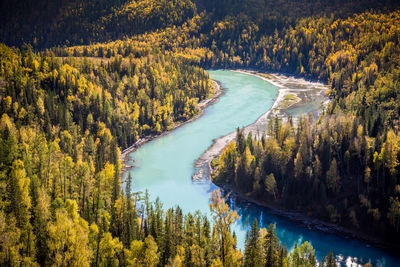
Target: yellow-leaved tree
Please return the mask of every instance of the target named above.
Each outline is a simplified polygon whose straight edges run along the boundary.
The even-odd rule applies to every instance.
[[[65,207],[61,207],[55,211],[56,217],[55,221],[49,224],[47,229],[48,231],[48,239],[47,244],[49,252],[49,258],[53,266],[90,266],[92,251],[89,246],[89,227],[87,222],[79,216],[77,201],[67,199],[65,203]]]
[[[222,198],[220,190],[214,190],[211,195],[211,202],[209,205],[210,210],[213,216],[214,224],[214,228],[216,233],[216,237],[219,242],[218,248],[222,263],[223,266],[240,266],[242,258],[241,252],[235,249],[236,241],[230,230],[232,225],[240,218],[236,211],[231,210],[229,206],[225,202],[224,198]]]

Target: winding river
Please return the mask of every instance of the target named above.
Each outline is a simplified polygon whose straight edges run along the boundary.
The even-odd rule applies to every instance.
[[[191,178],[195,172],[194,163],[212,143],[213,139],[220,137],[235,131],[237,127],[242,127],[250,124],[272,107],[274,101],[278,95],[278,88],[255,76],[229,71],[218,70],[209,72],[212,78],[220,82],[222,86],[226,91],[220,98],[218,102],[208,107],[200,118],[190,123],[183,125],[170,133],[145,144],[130,154],[130,160],[134,162],[135,168],[130,170],[133,178],[133,191],[140,191],[148,190],[152,199],[158,196],[163,203],[165,208],[180,206],[184,212],[193,212],[198,210],[209,216],[208,204],[211,192],[218,187],[209,181],[193,182]],[[257,218],[262,227],[266,227],[271,223],[276,224],[277,234],[282,243],[286,243],[289,250],[293,248],[295,243],[309,241],[313,246],[319,260],[333,250],[338,260],[347,265],[354,263],[365,263],[369,261],[376,266],[400,266],[400,259],[360,241],[345,238],[335,235],[313,230],[271,213],[266,209],[256,205],[240,199],[229,199],[227,203],[238,212],[241,218],[233,229],[236,233],[238,238],[238,247],[243,250],[246,230],[250,229],[253,219]]]

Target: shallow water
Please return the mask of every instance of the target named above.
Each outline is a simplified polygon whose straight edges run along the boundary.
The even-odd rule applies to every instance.
[[[199,210],[205,214],[209,215],[208,205],[211,192],[218,187],[209,181],[197,182],[192,182],[191,177],[195,172],[194,163],[212,143],[212,140],[235,131],[237,127],[241,127],[251,124],[260,116],[272,107],[274,100],[278,94],[278,88],[254,76],[230,71],[216,70],[218,71],[209,71],[213,79],[221,82],[223,88],[228,88],[216,104],[209,106],[202,117],[177,129],[169,134],[145,144],[136,151],[130,154],[130,159],[134,161],[135,168],[130,170],[133,178],[133,188],[135,192],[148,190],[153,200],[157,195],[167,208],[179,205],[186,212],[193,212]],[[345,261],[356,258],[363,263],[370,261],[375,265],[393,266],[400,265],[400,259],[389,255],[383,251],[370,247],[366,244],[358,241],[327,234],[314,230],[310,230],[302,226],[269,213],[268,210],[242,200],[230,199],[228,201],[232,208],[236,209],[241,217],[233,229],[236,233],[238,238],[238,247],[243,249],[245,236],[255,216],[264,228],[273,222],[276,226],[278,236],[291,250],[296,242],[300,243],[307,240],[314,246],[318,259],[328,254],[331,249]],[[304,113],[310,111],[308,107],[296,111]]]

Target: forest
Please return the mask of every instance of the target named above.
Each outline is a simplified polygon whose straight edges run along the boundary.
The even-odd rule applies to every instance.
[[[313,247],[307,241],[290,252],[277,238],[273,225],[260,230],[256,220],[248,233],[244,251],[237,250],[235,233],[230,230],[238,215],[227,206],[219,192],[213,193],[210,205],[213,222],[198,212],[185,214],[178,208],[164,210],[160,200],[150,204],[148,193],[132,193],[132,176],[122,182],[120,152],[142,138],[168,130],[200,113],[198,102],[213,96],[215,90],[206,68],[250,68],[273,72],[282,72],[323,81],[329,84],[330,103],[318,120],[307,115],[296,119],[271,118],[264,139],[257,140],[238,129],[236,138],[213,163],[213,181],[222,186],[229,185],[250,197],[273,206],[302,211],[307,215],[373,235],[378,233],[386,242],[393,243],[400,237],[400,85],[400,10],[397,1],[341,1],[197,0],[156,1],[152,0],[2,1],[0,7],[0,86],[0,266],[287,266],[318,266]],[[319,266],[336,266],[334,255],[330,252]]]
[[[168,26],[180,25],[195,14],[196,7],[190,0],[157,0],[132,0],[95,0],[91,1],[73,0],[38,0],[30,1],[24,0],[20,1],[6,0],[0,4],[0,19],[1,23],[0,30],[0,41],[12,45],[21,46],[25,43],[30,43],[36,48],[48,48],[57,45],[66,45],[89,44],[93,42],[102,42],[119,39],[124,37],[164,28]]]
[[[316,217],[354,229],[375,234],[377,230],[394,243],[399,236],[400,203],[399,198],[399,167],[400,151],[399,116],[400,112],[399,99],[399,34],[394,25],[399,25],[398,11],[387,14],[372,14],[368,12],[346,19],[321,18],[300,20],[299,25],[280,36],[278,34],[264,41],[265,36],[249,50],[257,55],[257,51],[265,51],[259,56],[246,56],[250,62],[254,59],[263,60],[248,64],[256,67],[296,73],[328,81],[330,85],[329,94],[332,100],[320,118],[314,123],[313,118],[304,116],[295,125],[291,119],[284,122],[278,118],[270,121],[265,140],[255,140],[250,136],[242,136],[239,130],[236,141],[226,148],[219,159],[214,180],[223,183],[229,183],[258,199],[274,205],[282,205],[290,209],[301,210],[312,216]]]

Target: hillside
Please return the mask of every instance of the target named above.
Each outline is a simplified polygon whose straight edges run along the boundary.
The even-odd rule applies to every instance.
[[[138,1],[120,0],[108,1],[104,0],[84,1],[79,0],[57,1],[44,1],[40,0],[30,1],[7,1],[2,1],[0,8],[1,25],[0,30],[0,41],[10,45],[20,46],[28,42],[38,49],[61,45],[88,44],[94,42],[101,42],[119,39],[124,37],[159,29],[174,25],[178,26],[196,13],[196,6],[188,0],[160,1],[136,0]]]
[[[40,1],[7,1],[1,2],[0,11],[0,50],[0,265],[153,266],[255,266],[267,264],[273,266],[316,266],[316,259],[310,243],[305,243],[290,252],[279,243],[273,228],[258,230],[257,221],[249,233],[244,254],[237,250],[235,236],[230,227],[237,218],[217,193],[213,193],[214,226],[201,214],[183,214],[179,207],[163,212],[161,202],[149,203],[147,194],[132,195],[132,177],[127,178],[122,189],[120,151],[142,138],[166,131],[198,114],[198,102],[211,97],[215,91],[206,68],[250,68],[291,74],[323,81],[329,84],[330,103],[317,122],[309,116],[302,117],[297,124],[277,118],[271,121],[264,140],[256,140],[239,132],[236,141],[230,144],[215,162],[213,180],[220,185],[229,184],[251,198],[283,208],[288,208],[365,233],[377,236],[388,244],[396,242],[400,236],[400,14],[398,1],[337,1],[201,0],[192,2],[188,0]],[[322,266],[336,266],[331,253]],[[217,215],[222,212],[229,222]]]

